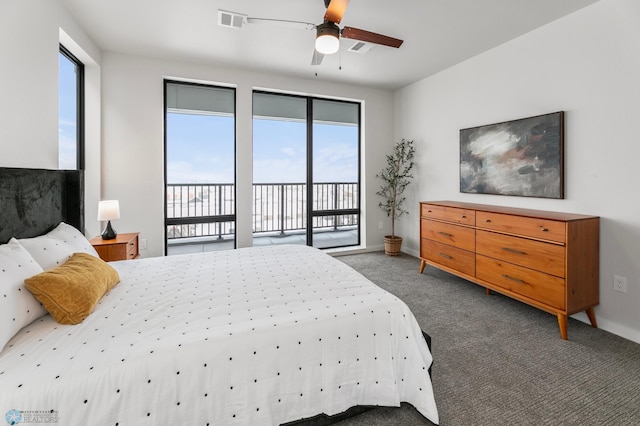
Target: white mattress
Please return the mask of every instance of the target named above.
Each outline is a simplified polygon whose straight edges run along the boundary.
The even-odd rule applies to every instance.
[[[48,315],[20,330],[0,355],[0,411],[46,411],[57,415],[60,425],[274,425],[324,413],[332,415],[355,405],[398,406],[401,401],[410,403],[435,424],[439,421],[428,370],[433,360],[414,316],[401,300],[376,286],[349,267],[317,249],[303,246],[278,246],[110,263],[120,272],[121,283],[102,299],[94,312],[81,325],[59,325]]]

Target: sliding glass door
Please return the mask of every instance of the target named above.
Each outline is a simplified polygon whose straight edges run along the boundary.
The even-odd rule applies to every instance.
[[[253,92],[254,179],[253,188],[253,245],[282,244],[304,244],[324,248],[329,248],[358,245],[360,240],[360,193],[359,189],[360,115],[360,105],[356,103],[260,92]]]
[[[307,168],[307,103],[305,98],[256,92],[253,96],[253,245],[278,244],[306,244],[307,212],[307,195],[306,190]]]
[[[165,140],[166,186],[166,254],[177,254],[235,248],[235,89],[172,81],[165,81]]]
[[[312,225],[313,246],[322,248],[359,245],[359,144],[360,140],[359,117],[359,104],[346,102],[312,99],[313,122],[312,129],[312,142],[313,150],[311,158],[312,164]]]

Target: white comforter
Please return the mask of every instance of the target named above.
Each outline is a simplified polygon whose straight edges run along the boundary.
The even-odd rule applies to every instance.
[[[379,288],[351,268],[316,249],[302,246],[279,246],[111,263],[121,275],[121,283],[102,299],[94,312],[81,325],[59,325],[48,315],[20,330],[0,355],[0,415],[10,410],[44,412],[56,417],[59,425],[273,425],[323,413],[335,414],[355,405],[398,406],[401,401],[409,402],[435,424],[439,421],[428,370],[433,361],[414,316],[400,299]]]

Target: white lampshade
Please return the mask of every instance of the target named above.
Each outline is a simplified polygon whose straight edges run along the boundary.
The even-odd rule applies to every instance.
[[[331,54],[336,53],[339,49],[340,44],[338,37],[332,34],[325,34],[317,37],[315,43],[315,47],[318,52],[324,54]]]
[[[98,220],[101,221],[119,219],[120,217],[119,203],[118,200],[105,200],[99,202],[98,211]]]

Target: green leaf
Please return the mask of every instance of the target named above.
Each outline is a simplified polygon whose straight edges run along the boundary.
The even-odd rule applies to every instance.
[[[410,183],[414,176],[410,173],[414,166],[413,160],[415,153],[414,141],[403,139],[395,144],[394,143],[392,154],[387,154],[386,159],[387,165],[375,177],[382,180],[380,188],[375,194],[382,198],[378,206],[391,218],[392,236],[395,236],[395,220],[405,214],[410,213],[402,206],[406,198],[401,195]]]

